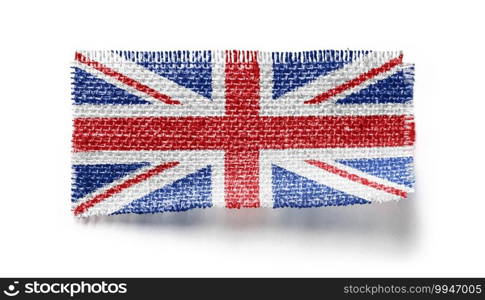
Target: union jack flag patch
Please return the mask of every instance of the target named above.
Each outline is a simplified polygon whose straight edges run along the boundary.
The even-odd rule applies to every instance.
[[[414,65],[404,63],[401,52],[327,50],[302,52],[214,51],[137,52],[129,51],[77,51],[73,65],[73,103],[72,212],[77,216],[155,213],[213,207],[242,208],[270,207],[275,208],[291,207],[296,208],[349,205],[404,199],[413,189],[413,147],[415,138],[412,103],[414,74]]]

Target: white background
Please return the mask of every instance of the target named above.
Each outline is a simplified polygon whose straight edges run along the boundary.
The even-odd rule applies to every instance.
[[[137,1],[3,1],[0,5],[0,88],[0,189],[0,276],[485,276],[484,118],[485,100],[483,90],[485,75],[483,36],[484,20],[480,1],[435,1],[262,1]],[[404,202],[340,208],[226,211],[221,209],[140,217],[109,217],[78,221],[70,213],[70,145],[71,123],[69,66],[75,49],[124,49],[128,50],[221,49],[297,50],[346,49],[404,50],[405,61],[416,63],[415,105],[417,128],[416,164],[417,170],[417,193]]]

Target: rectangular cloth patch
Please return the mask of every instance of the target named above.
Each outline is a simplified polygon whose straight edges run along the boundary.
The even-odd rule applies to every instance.
[[[324,50],[303,52],[215,51],[136,52],[128,51],[76,51],[73,66],[73,163],[72,209],[75,216],[155,213],[213,207],[241,208],[286,207],[298,208],[363,204],[403,199],[413,190],[413,146],[415,138],[412,103],[414,66],[404,63],[402,52]]]

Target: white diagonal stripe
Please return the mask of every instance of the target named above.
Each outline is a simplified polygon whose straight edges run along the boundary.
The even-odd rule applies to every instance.
[[[370,174],[348,166],[337,162],[333,160],[326,160],[325,163],[326,163],[333,166],[337,168],[345,171],[349,173],[354,174],[360,177],[379,184],[401,190],[405,192],[409,193],[414,191],[414,189],[407,186],[390,181],[380,177],[375,176]]]
[[[333,104],[340,99],[357,92],[410,66],[399,65],[368,80],[359,85],[332,97],[328,100],[321,103],[313,104],[304,104],[305,101],[310,100],[346,82],[355,78],[364,73],[381,66],[390,60],[399,56],[399,53],[383,52],[372,52],[340,68],[318,78],[276,99],[266,97],[261,107],[261,114],[267,116],[290,115],[332,115],[336,112],[341,111],[345,113],[346,108],[340,108]],[[399,104],[391,104],[386,107],[384,105],[382,111],[378,111],[379,105],[370,104],[359,105],[362,110],[357,110],[355,105],[349,108],[361,113],[356,115],[365,115],[370,113],[364,107],[367,105],[371,108],[376,107],[376,114],[387,114],[394,111],[394,107],[396,112],[391,114],[396,114],[401,111],[403,105]],[[405,103],[404,106],[409,106]]]
[[[157,165],[170,162],[179,161],[179,165],[166,170],[159,174],[149,178],[126,189],[106,199],[90,208],[78,216],[103,215],[110,214],[117,211],[127,204],[144,196],[173,182],[197,171],[211,164],[212,202],[214,206],[224,206],[224,166],[223,151],[132,151],[98,151],[96,152],[88,152],[74,153],[72,160],[74,164],[113,164],[140,162],[150,162],[151,166],[144,167],[121,179],[115,181],[73,203],[74,208],[100,194],[104,193],[111,188],[116,186],[147,171]]]
[[[171,105],[164,103],[159,100],[154,98],[151,96],[132,87],[127,85],[116,79],[111,76],[109,76],[98,70],[80,62],[76,61],[72,63],[72,66],[78,68],[88,73],[89,73],[99,79],[101,79],[121,89],[125,90],[130,93],[140,98],[153,104],[159,105],[161,106],[168,107]]]
[[[401,147],[385,147],[363,148],[339,148],[305,149],[273,150],[262,150],[260,153],[260,196],[261,206],[269,207],[273,207],[272,190],[272,163],[294,172],[300,175],[327,185],[328,181],[335,187],[346,188],[335,184],[337,179],[344,182],[351,181],[338,175],[330,173],[322,169],[311,165],[305,162],[305,160],[315,160],[328,162],[342,169],[381,184],[400,189],[409,192],[414,191],[411,188],[387,181],[343,165],[335,163],[335,160],[342,159],[348,159],[394,157],[412,157],[414,150],[412,146],[405,146]],[[370,195],[378,196],[382,195],[386,199],[399,199],[399,196],[392,195],[383,191],[375,192],[376,189],[369,187],[365,187],[363,191],[370,191]],[[355,182],[351,184],[351,190],[362,185]],[[365,192],[360,192],[359,196],[365,196]],[[329,173],[325,175],[327,177],[320,177],[325,173]]]
[[[155,115],[170,116],[179,114],[186,115],[199,111],[199,113],[205,111],[202,115],[223,115],[225,111],[225,102],[221,95],[221,90],[223,90],[223,81],[221,86],[221,76],[224,76],[223,70],[220,65],[214,69],[212,75],[217,77],[212,83],[215,83],[214,100],[209,99],[169,79],[159,75],[141,66],[136,63],[125,59],[113,52],[108,51],[100,55],[96,55],[93,59],[107,67],[153,89],[182,103],[182,105],[175,105],[167,104],[120,81],[99,71],[94,68],[80,62],[76,61],[73,65],[105,81],[129,92],[153,104],[153,106],[145,105],[141,105],[137,111],[145,115],[151,115],[152,111]],[[87,115],[94,110],[91,106],[78,105],[80,110],[75,110],[75,114],[79,113]],[[81,52],[80,53],[90,59],[91,52]],[[121,110],[121,116],[128,115],[126,111]]]
[[[334,189],[372,202],[383,202],[402,199],[402,197],[358,183],[333,173],[329,172],[300,160],[286,161],[278,160],[273,163],[287,170]]]

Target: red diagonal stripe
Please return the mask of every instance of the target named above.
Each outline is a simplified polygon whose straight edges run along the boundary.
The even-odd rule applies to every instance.
[[[397,195],[406,198],[408,194],[404,191],[369,180],[363,177],[361,177],[355,174],[350,173],[344,170],[323,162],[315,160],[306,160],[305,162],[325,170],[332,173],[340,176],[355,182],[371,187],[375,189],[381,190],[391,194]]]
[[[170,168],[177,166],[180,162],[171,162],[167,163],[161,164],[145,172],[140,174],[135,177],[125,181],[122,183],[113,187],[89,200],[81,204],[74,209],[74,215],[78,215],[84,212],[95,205],[116,194],[121,192],[121,191],[130,187],[162,172]]]
[[[306,104],[317,104],[326,101],[332,97],[337,95],[347,90],[357,86],[370,79],[380,74],[390,70],[394,67],[402,63],[403,55],[401,55],[397,58],[392,59],[379,67],[374,68],[367,72],[362,74],[355,78],[346,82],[341,85],[327,91],[311,99],[304,102]]]
[[[76,60],[97,70],[108,76],[112,77],[121,82],[133,88],[167,104],[182,104],[178,101],[173,99],[172,98],[157,91],[152,88],[124,75],[96,61],[89,59],[80,53],[76,52],[75,57]]]

